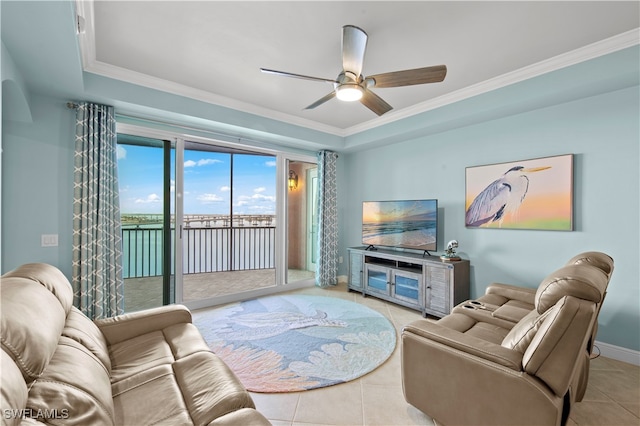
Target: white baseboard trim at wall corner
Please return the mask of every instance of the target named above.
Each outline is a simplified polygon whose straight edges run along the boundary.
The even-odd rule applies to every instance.
[[[338,283],[343,284],[344,282],[344,284],[348,283],[348,279],[347,275],[339,275],[338,278]]]
[[[609,344],[595,340],[595,346],[600,350],[600,354],[604,357],[611,358],[620,361],[628,363],[633,365],[640,366],[640,352],[625,348]]]

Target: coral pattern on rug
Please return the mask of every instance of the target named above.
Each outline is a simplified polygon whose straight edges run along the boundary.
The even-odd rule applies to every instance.
[[[353,302],[331,297],[299,295],[283,295],[266,297],[205,310],[194,311],[193,320],[211,349],[231,368],[248,390],[267,393],[300,391],[328,386],[353,380],[373,370],[384,362],[394,351],[396,344],[396,334],[393,325],[381,314],[371,309]]]

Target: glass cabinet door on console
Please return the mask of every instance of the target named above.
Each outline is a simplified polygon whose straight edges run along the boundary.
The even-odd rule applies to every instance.
[[[393,290],[392,297],[414,304],[418,306],[420,305],[421,300],[422,274],[407,271],[395,270],[393,273],[392,288]]]
[[[389,295],[390,289],[390,283],[389,276],[390,272],[388,268],[370,264],[365,264],[365,288],[372,293],[379,293],[383,295]]]

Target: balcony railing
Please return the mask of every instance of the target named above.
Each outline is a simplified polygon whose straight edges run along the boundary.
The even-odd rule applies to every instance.
[[[183,229],[183,274],[191,274],[243,270],[268,269],[275,268],[275,226],[258,226],[236,227],[189,227]],[[138,278],[162,275],[163,237],[161,226],[148,226],[133,228],[126,227],[122,229],[123,245],[123,278]],[[171,233],[173,240],[176,230],[172,228]]]

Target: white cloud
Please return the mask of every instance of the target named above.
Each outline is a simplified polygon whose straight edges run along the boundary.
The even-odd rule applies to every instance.
[[[274,160],[270,160],[265,162],[265,166],[270,167],[276,167],[276,161]]]
[[[258,192],[257,192],[250,196],[244,195],[242,195],[237,197],[238,201],[238,205],[246,205],[248,201],[266,201],[275,202],[275,196],[265,195],[262,194]]]
[[[230,191],[231,188],[228,186],[223,186],[219,189],[221,190],[219,191],[226,192]]]
[[[266,188],[264,187],[257,187],[259,188],[255,188],[254,191],[256,193],[260,193],[266,191]]]
[[[224,201],[224,199],[218,195],[209,193],[204,193],[206,194],[199,195],[197,198],[198,201],[200,201],[205,204]]]
[[[202,166],[219,163],[223,163],[222,162],[221,160],[213,159],[201,159],[197,161],[198,162],[192,160],[188,160],[184,162],[184,167],[189,167]]]
[[[158,203],[162,201],[161,197],[154,193],[153,193],[144,198],[145,199],[140,198],[136,199],[135,202],[137,204]]]
[[[274,196],[270,196],[257,193],[253,195],[252,194],[251,199],[255,200],[264,201],[268,201],[275,202],[275,198]]]

